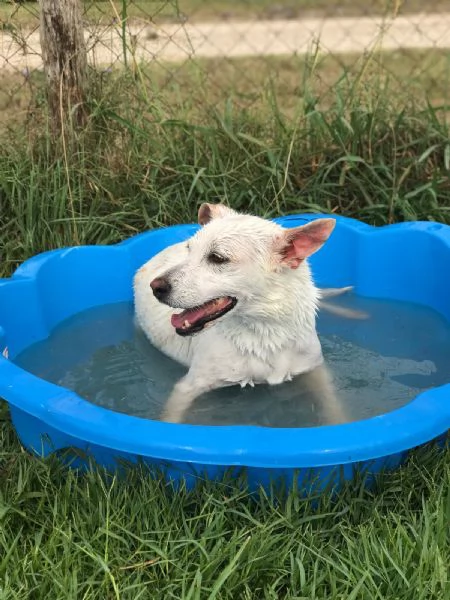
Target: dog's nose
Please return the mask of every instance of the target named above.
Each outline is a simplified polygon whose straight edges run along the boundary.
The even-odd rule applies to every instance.
[[[170,282],[166,279],[162,277],[158,277],[153,280],[150,284],[154,295],[158,300],[162,300],[164,298],[169,294],[171,290],[171,286]]]

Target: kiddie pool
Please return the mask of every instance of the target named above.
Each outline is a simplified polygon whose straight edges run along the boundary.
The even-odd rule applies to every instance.
[[[22,444],[30,451],[42,456],[67,448],[74,448],[110,470],[125,462],[139,461],[163,471],[168,478],[178,481],[183,477],[189,487],[203,477],[220,479],[229,468],[236,473],[244,468],[250,488],[268,487],[273,480],[305,490],[314,485],[322,489],[329,486],[337,487],[360,471],[366,473],[366,481],[382,469],[392,469],[404,462],[409,450],[432,440],[442,441],[450,428],[450,384],[426,391],[401,408],[376,417],[343,425],[290,429],[279,429],[250,426],[204,426],[163,423],[120,414],[91,404],[69,390],[47,382],[19,368],[11,360],[30,345],[45,338],[57,324],[76,313],[98,305],[132,300],[132,276],[141,265],[164,247],[190,237],[197,229],[197,225],[181,225],[147,232],[114,246],[88,246],[56,250],[39,255],[22,264],[10,279],[0,280],[0,351],[10,358],[0,357],[0,394],[9,404],[12,420]],[[329,242],[310,260],[318,285],[333,287],[354,285],[359,295],[409,301],[429,306],[450,320],[450,232],[450,227],[435,223],[414,222],[375,228],[354,220],[338,216],[336,228]],[[276,219],[282,226],[291,227],[325,215],[297,215]]]

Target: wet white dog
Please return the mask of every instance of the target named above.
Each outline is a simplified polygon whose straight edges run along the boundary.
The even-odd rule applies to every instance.
[[[296,375],[305,374],[292,382],[311,393],[321,405],[329,422],[344,422],[345,416],[323,361],[321,346],[316,330],[316,315],[321,297],[335,295],[349,289],[321,291],[314,285],[307,259],[325,243],[334,228],[335,220],[320,218],[300,227],[285,229],[273,222],[254,216],[239,214],[221,204],[203,204],[199,210],[199,222],[203,227],[188,241],[171,246],[156,255],[137,272],[134,282],[135,308],[138,323],[152,343],[164,353],[189,368],[188,374],[175,384],[162,416],[163,420],[179,423],[195,398],[213,389],[238,384],[242,386],[261,383],[276,384],[292,380]],[[347,316],[360,316],[336,307],[335,311]]]

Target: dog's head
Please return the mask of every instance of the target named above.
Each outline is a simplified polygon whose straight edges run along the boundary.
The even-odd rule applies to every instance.
[[[318,219],[300,227],[285,229],[270,221],[254,216],[239,214],[221,204],[204,204],[199,208],[198,221],[203,227],[188,241],[180,254],[180,263],[153,280],[150,284],[156,299],[174,308],[184,309],[181,313],[172,315],[172,323],[178,334],[184,336],[199,332],[232,310],[244,315],[260,310],[262,306],[275,306],[285,292],[292,279],[292,270],[298,270],[307,258],[323,245],[333,230],[335,221],[331,219]],[[309,271],[305,269],[305,276],[309,278]]]

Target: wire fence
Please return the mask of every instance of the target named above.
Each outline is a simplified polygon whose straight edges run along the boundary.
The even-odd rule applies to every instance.
[[[184,100],[213,107],[231,93],[242,106],[251,106],[269,87],[285,97],[286,105],[303,91],[304,75],[314,67],[316,92],[324,94],[352,70],[362,56],[377,56],[376,64],[402,87],[409,81],[418,97],[425,94],[434,102],[445,103],[449,100],[450,0],[313,0],[148,0],[96,1],[90,0],[83,3],[85,36],[89,65],[94,71],[105,75],[126,69],[145,87],[175,113]],[[0,120],[18,119],[41,94],[44,78],[39,33],[39,4],[35,2],[0,0]]]

